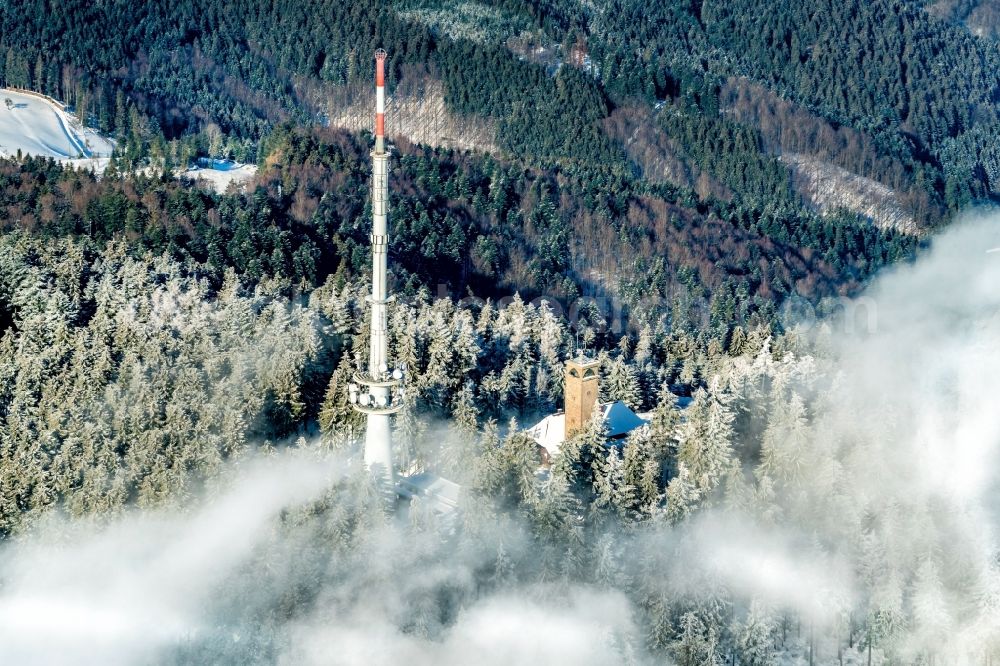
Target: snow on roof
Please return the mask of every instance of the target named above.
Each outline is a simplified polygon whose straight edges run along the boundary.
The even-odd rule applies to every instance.
[[[526,433],[533,438],[536,442],[547,450],[550,456],[556,456],[562,443],[565,439],[565,413],[557,413],[547,416],[534,426],[526,430]]]
[[[616,402],[603,405],[603,415],[607,430],[608,437],[613,438],[619,437],[647,423],[642,419],[631,409],[621,401]]]
[[[406,498],[421,497],[430,502],[434,509],[440,513],[449,513],[457,507],[461,488],[459,484],[435,475],[429,472],[424,472],[406,477],[400,477],[398,481],[398,493]]]
[[[607,428],[607,434],[609,438],[618,438],[649,422],[642,418],[621,401],[599,405]],[[539,444],[547,450],[550,456],[555,456],[558,452],[561,445],[565,439],[565,413],[560,412],[546,417],[525,432]]]

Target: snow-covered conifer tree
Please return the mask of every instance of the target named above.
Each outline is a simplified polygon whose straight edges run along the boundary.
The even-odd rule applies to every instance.
[[[618,356],[611,364],[606,377],[601,386],[604,401],[621,401],[634,410],[641,406],[642,394],[640,383],[635,369],[624,360],[622,356]]]
[[[760,600],[754,599],[751,604],[749,611],[745,620],[736,632],[737,647],[739,652],[740,662],[749,666],[770,666],[773,662],[775,635],[777,624],[773,615],[767,607]]]

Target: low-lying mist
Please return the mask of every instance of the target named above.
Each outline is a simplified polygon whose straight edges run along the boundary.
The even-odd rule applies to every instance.
[[[666,653],[684,666],[713,662],[730,653],[743,664],[803,660],[810,649],[815,663],[859,662],[870,645],[873,660],[980,662],[1000,647],[1000,493],[997,456],[1000,451],[1000,252],[1000,219],[967,219],[936,239],[917,261],[880,275],[857,303],[873,325],[853,327],[837,317],[792,332],[794,353],[734,359],[720,380],[740,415],[768,417],[755,448],[732,442],[737,465],[680,523],[659,512],[627,526],[604,520],[600,529],[569,529],[570,541],[554,546],[538,536],[543,514],[529,506],[499,512],[469,491],[457,516],[442,522],[420,501],[409,512],[387,516],[355,459],[304,445],[239,461],[183,510],[135,510],[107,521],[53,515],[0,547],[0,663],[556,664],[662,663]]]

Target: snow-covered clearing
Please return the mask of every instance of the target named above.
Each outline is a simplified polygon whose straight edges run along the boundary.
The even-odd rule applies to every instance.
[[[214,160],[198,159],[198,166],[187,169],[181,173],[182,177],[197,181],[203,181],[218,193],[225,193],[232,183],[243,183],[251,179],[257,173],[257,165],[243,164],[227,160]]]
[[[113,142],[93,129],[83,127],[79,121],[56,102],[40,95],[17,90],[5,89],[0,92],[0,156],[29,155],[40,157],[50,157],[71,165],[104,171],[114,147]]]
[[[115,143],[94,129],[85,127],[58,102],[32,92],[4,88],[0,92],[0,157],[10,157],[18,154],[52,158],[64,164],[101,173],[108,167]],[[258,167],[225,160],[209,160],[201,159],[196,167],[175,172],[178,176],[201,181],[219,193],[226,192],[232,182],[242,183],[253,177]]]
[[[809,200],[815,208],[824,213],[843,208],[867,218],[880,228],[891,229],[910,234],[918,233],[917,221],[900,201],[895,191],[876,181],[851,172],[833,164],[805,154],[787,153],[778,158],[792,169],[795,188]]]

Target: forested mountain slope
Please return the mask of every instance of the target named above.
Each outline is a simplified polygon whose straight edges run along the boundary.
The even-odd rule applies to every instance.
[[[77,239],[92,253],[124,237],[132,254],[164,253],[206,282],[208,298],[222,288],[230,269],[246,287],[277,278],[288,296],[359,278],[367,271],[367,150],[365,136],[322,127],[355,91],[370,90],[370,53],[379,45],[390,52],[390,89],[420,80],[440,87],[449,114],[481,120],[496,132],[493,155],[420,146],[395,136],[392,264],[396,288],[404,294],[546,297],[562,308],[581,295],[616,298],[623,316],[614,334],[634,336],[642,329],[691,335],[699,348],[728,349],[760,324],[780,332],[782,307],[804,301],[823,310],[833,297],[855,293],[880,267],[912,256],[924,234],[972,202],[992,202],[996,170],[1000,48],[910,1],[781,3],[659,2],[620,0],[600,6],[567,1],[481,3],[419,0],[398,3],[186,0],[172,4],[16,0],[0,7],[1,82],[57,96],[119,141],[112,167],[101,179],[36,159],[0,162],[0,225],[32,236]],[[162,174],[206,154],[257,161],[261,172],[242,192],[211,194]],[[23,313],[10,299],[0,302],[0,319],[10,329]]]
[[[594,615],[591,593],[614,602],[577,646],[600,645],[571,663],[879,663],[989,662],[999,643],[997,547],[983,532],[980,497],[995,497],[994,487],[967,469],[993,469],[959,444],[995,440],[996,307],[996,224],[957,229],[934,248],[931,240],[971,204],[992,205],[1000,194],[1000,46],[973,21],[988,21],[989,3],[886,0],[723,1],[437,0],[177,0],[13,0],[0,4],[0,84],[50,94],[118,142],[109,170],[95,175],[39,158],[0,158],[0,618],[24,620],[66,591],[36,572],[36,535],[92,543],[60,529],[59,512],[92,532],[109,584],[83,594],[132,619],[105,591],[143,589],[153,543],[187,541],[146,533],[119,549],[114,521],[175,507],[186,525],[202,496],[227,503],[217,484],[259,456],[270,471],[292,450],[339,471],[291,505],[264,488],[239,504],[241,557],[217,563],[227,549],[152,562],[182,562],[163,579],[182,582],[183,600],[157,607],[169,593],[127,602],[151,613],[155,633],[120,629],[146,663],[305,663],[407,661],[410,654],[464,654],[451,640],[485,606],[517,618],[527,597]],[[459,522],[442,523],[418,500],[407,524],[386,520],[378,492],[354,455],[362,423],[344,390],[368,353],[372,50],[387,49],[391,112],[412,114],[391,137],[391,359],[408,367],[406,405],[394,423],[401,466],[440,471],[463,487]],[[599,420],[566,443],[543,474],[535,444],[521,427],[563,403],[562,362],[582,346],[601,359],[601,396],[651,413],[649,428],[610,448]],[[175,170],[209,155],[258,164],[246,186],[219,194],[177,177]],[[47,611],[36,635],[0,621],[0,650],[64,647],[50,635],[92,637],[78,622],[64,632]],[[96,662],[126,663],[111,630]],[[863,293],[887,300],[880,313],[841,299]],[[959,430],[957,466],[934,446],[949,446]],[[66,579],[94,581],[81,561]],[[434,90],[433,104],[412,103],[420,90]]]
[[[4,582],[0,611],[18,622],[0,627],[0,654],[58,659],[68,653],[127,663],[326,663],[332,653],[347,664],[442,651],[443,663],[464,663],[470,651],[535,656],[543,643],[548,664],[715,662],[839,664],[990,654],[997,638],[996,544],[983,534],[995,488],[992,473],[967,461],[1000,430],[992,405],[997,372],[997,263],[981,249],[1000,243],[995,220],[946,235],[915,266],[881,279],[870,296],[887,306],[874,333],[819,338],[815,346],[756,327],[723,351],[715,344],[702,352],[689,334],[645,328],[633,339],[602,339],[602,397],[652,408],[651,425],[611,448],[598,421],[563,445],[542,483],[534,441],[498,419],[551,408],[561,400],[561,362],[591,325],[573,330],[549,309],[515,299],[502,308],[418,297],[394,307],[390,324],[395,360],[408,363],[413,398],[396,420],[397,453],[402,464],[429,465],[463,483],[462,512],[453,522],[441,521],[419,500],[406,521],[389,519],[364,469],[341,458],[361,425],[343,390],[367,344],[366,284],[331,281],[304,298],[286,296],[287,279],[265,278],[250,288],[230,269],[215,292],[182,261],[129,249],[120,238],[97,252],[78,239],[44,240],[19,233],[0,236],[0,302],[12,317],[0,342],[0,525]],[[103,611],[65,620],[56,610],[67,606]],[[681,413],[672,391],[692,390],[692,401]],[[527,611],[534,634],[515,628]],[[619,611],[593,621],[594,607]],[[163,616],[174,622],[145,631]],[[107,624],[126,613],[136,620]]]
[[[118,142],[109,170],[95,175],[35,157],[0,159],[0,571],[0,618],[23,618],[16,596],[36,582],[30,541],[59,511],[95,529],[139,507],[188,510],[205,489],[259,454],[269,463],[291,450],[341,465],[327,490],[267,521],[269,537],[238,535],[253,550],[175,615],[198,621],[149,648],[144,660],[160,663],[330,663],[307,651],[345,642],[325,632],[365,619],[355,638],[369,648],[374,625],[409,650],[442,650],[473,610],[533,590],[563,601],[582,589],[613,594],[618,611],[602,663],[861,663],[991,660],[998,644],[996,546],[984,535],[978,497],[994,497],[993,486],[960,466],[994,469],[966,451],[956,464],[933,448],[969,422],[968,441],[992,441],[996,326],[995,224],[954,232],[927,258],[929,241],[971,204],[993,205],[1000,194],[1000,56],[990,2],[881,0],[635,0],[583,1],[337,0],[11,0],[0,4],[0,85],[49,94]],[[390,111],[398,116],[391,160],[392,362],[409,366],[407,403],[394,424],[402,466],[436,469],[463,485],[461,521],[443,528],[417,504],[408,526],[385,521],[380,498],[351,451],[363,424],[344,390],[367,355],[372,51],[388,50]],[[601,358],[601,397],[651,412],[650,426],[626,444],[608,448],[599,421],[566,444],[545,474],[522,425],[563,403],[562,361],[581,346]],[[174,171],[208,155],[254,162],[260,169],[245,186],[219,194],[178,178]],[[869,289],[879,270],[897,264],[901,271],[879,282],[879,316],[840,300]],[[368,589],[392,588],[392,608],[359,606]],[[865,340],[841,343],[829,330],[868,323]],[[29,634],[0,625],[0,653]],[[750,561],[787,574],[779,580],[747,567]],[[389,557],[413,569],[376,570]],[[812,338],[801,329],[829,314]]]
[[[510,0],[487,11],[474,2],[406,2],[386,5],[334,2],[231,2],[190,0],[169,6],[123,3],[50,3],[19,0],[0,9],[0,50],[7,55],[0,77],[8,85],[32,87],[78,103],[111,132],[165,133],[168,140],[215,125],[234,139],[232,150],[250,152],[274,121],[291,118],[306,122],[327,116],[324,91],[335,99],[337,87],[369,80],[368,54],[379,45],[390,51],[393,84],[404,73],[441,79],[450,110],[497,118],[499,146],[511,154],[570,167],[577,160],[628,169],[620,143],[601,132],[595,122],[630,100],[667,100],[662,116],[693,115],[702,123],[720,123],[720,87],[742,76],[794,102],[834,127],[846,125],[869,137],[881,158],[898,160],[906,172],[907,186],[926,193],[935,205],[950,210],[992,195],[997,172],[995,136],[998,47],[992,40],[981,40],[925,11],[921,3],[889,0],[755,4],[668,1],[654,4],[621,0],[599,7],[564,0],[541,4]],[[728,146],[705,144],[705,135],[695,130],[694,146],[683,136],[692,120],[671,120],[666,130],[697,163],[700,150],[720,158]],[[760,128],[748,122],[747,150],[762,151]],[[154,122],[137,128],[127,109],[133,103]],[[711,168],[720,180],[732,179],[731,165]],[[890,177],[879,169],[862,176]]]
[[[121,172],[148,162],[169,167],[209,153],[265,162],[282,140],[282,122],[309,126],[335,116],[342,90],[370,87],[368,52],[378,45],[390,50],[390,87],[408,77],[440,81],[449,113],[491,119],[500,153],[492,160],[441,153],[437,160],[473,165],[467,197],[492,195],[482,175],[501,165],[516,185],[519,171],[546,182],[545,196],[529,196],[515,219],[498,203],[493,231],[480,242],[477,230],[462,229],[475,266],[492,281],[491,263],[509,267],[501,288],[565,295],[584,293],[626,294],[620,281],[648,273],[658,255],[673,273],[686,265],[710,294],[720,282],[704,272],[718,260],[689,246],[684,255],[663,256],[667,220],[685,236],[704,219],[723,236],[758,235],[778,249],[737,259],[729,273],[742,293],[817,298],[850,290],[881,264],[907,255],[915,242],[894,231],[918,232],[972,201],[991,198],[994,46],[933,18],[915,4],[869,3],[862,12],[820,4],[777,5],[765,13],[732,5],[616,2],[601,9],[564,1],[542,5],[510,1],[487,9],[474,3],[251,3],[193,0],[168,7],[114,2],[93,4],[13,2],[0,9],[0,50],[6,51],[3,81],[62,97],[120,141],[117,162]],[[298,222],[317,227],[319,189],[284,178],[284,198],[296,197]],[[448,228],[429,238],[421,251],[427,258],[458,256],[459,235]],[[897,29],[842,47],[840,36],[898,13]],[[608,245],[617,239],[641,250],[631,266],[615,261]],[[556,210],[547,223],[528,222],[537,203],[549,199]],[[418,178],[419,205],[434,207],[434,182]],[[441,214],[445,224],[455,228],[482,214]],[[816,174],[833,175],[833,194],[817,194]],[[503,235],[514,240],[512,262],[496,255]],[[451,285],[464,290],[476,273],[465,266]],[[397,216],[421,221],[423,212],[403,204]],[[321,280],[339,261],[320,261],[314,280]],[[946,66],[956,76],[933,78],[934,68]],[[537,252],[535,234],[545,234],[546,252]],[[10,212],[9,223],[22,223],[24,212]],[[848,55],[860,59],[858,67],[844,67]],[[775,25],[746,23],[763,15]],[[226,214],[218,223],[229,228],[236,219]],[[453,245],[433,242],[444,233]],[[812,264],[818,255],[830,268]]]

